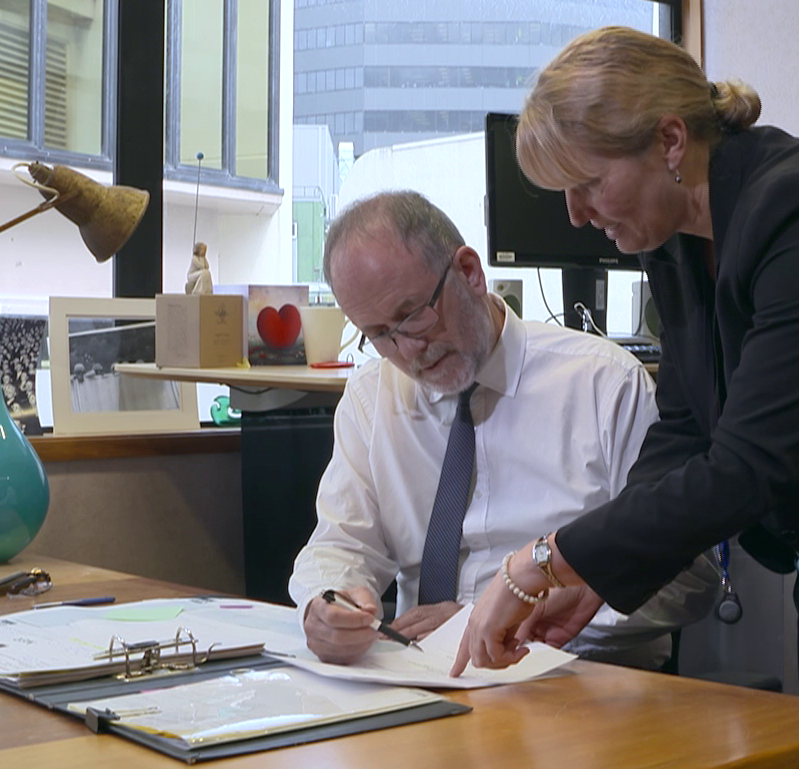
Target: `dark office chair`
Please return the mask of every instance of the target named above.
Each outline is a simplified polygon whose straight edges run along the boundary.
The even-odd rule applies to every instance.
[[[723,541],[713,549],[721,575],[720,591],[713,614],[700,621],[682,638],[681,630],[672,634],[673,654],[664,671],[700,679],[757,689],[779,692],[783,692],[783,683],[770,661],[757,654],[754,666],[760,670],[747,669],[750,656],[746,647],[756,638],[761,642],[763,625],[769,617],[780,613],[783,607],[783,579],[780,569],[765,569],[746,554],[736,542]],[[733,559],[735,563],[736,584],[741,593],[741,599],[733,586],[730,572]],[[689,643],[682,648],[683,665],[679,664],[681,640]],[[744,617],[743,605],[749,606],[748,616]]]
[[[724,671],[711,671],[696,673],[686,676],[704,680],[762,690],[777,692],[783,692],[783,687],[781,679],[775,676],[752,671],[740,671],[726,670]],[[661,668],[661,672],[679,675],[679,654],[681,634],[681,630],[672,631],[672,655]]]

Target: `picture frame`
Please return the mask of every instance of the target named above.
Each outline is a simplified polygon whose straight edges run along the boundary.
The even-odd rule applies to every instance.
[[[122,362],[155,362],[155,299],[115,298],[81,298],[51,297],[49,306],[50,356],[54,434],[139,433],[183,431],[199,428],[196,387],[194,383],[151,380],[115,373],[114,364]]]

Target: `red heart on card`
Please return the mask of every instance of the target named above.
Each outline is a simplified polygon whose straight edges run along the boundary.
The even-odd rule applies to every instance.
[[[257,319],[257,329],[260,336],[266,345],[278,349],[284,349],[292,346],[299,336],[301,325],[301,319],[298,309],[293,304],[284,304],[278,312],[274,307],[268,306],[263,308],[259,313]]]

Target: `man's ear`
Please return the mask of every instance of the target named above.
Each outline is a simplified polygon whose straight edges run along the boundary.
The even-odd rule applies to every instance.
[[[479,256],[475,250],[465,245],[458,248],[453,257],[453,266],[457,274],[462,274],[467,283],[472,290],[479,295],[484,295],[487,291],[487,286],[485,277]]]
[[[682,162],[686,153],[688,136],[688,129],[682,118],[676,115],[665,115],[658,123],[655,140],[665,160],[670,171],[676,171]]]

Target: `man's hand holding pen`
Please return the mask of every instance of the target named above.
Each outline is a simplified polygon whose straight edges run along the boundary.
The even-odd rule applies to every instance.
[[[422,651],[413,637],[405,636],[394,627],[383,622],[377,616],[377,610],[371,592],[365,588],[355,588],[347,591],[325,590],[321,596],[313,599],[307,609],[304,624],[308,648],[316,654],[322,661],[345,664],[355,661],[370,647],[380,634],[407,647]]]
[[[372,646],[378,635],[371,625],[378,613],[378,608],[370,590],[365,587],[357,587],[341,592],[359,606],[363,611],[355,612],[336,604],[325,601],[321,595],[315,597],[308,605],[304,621],[304,628],[308,647],[321,661],[347,665],[357,660]]]

